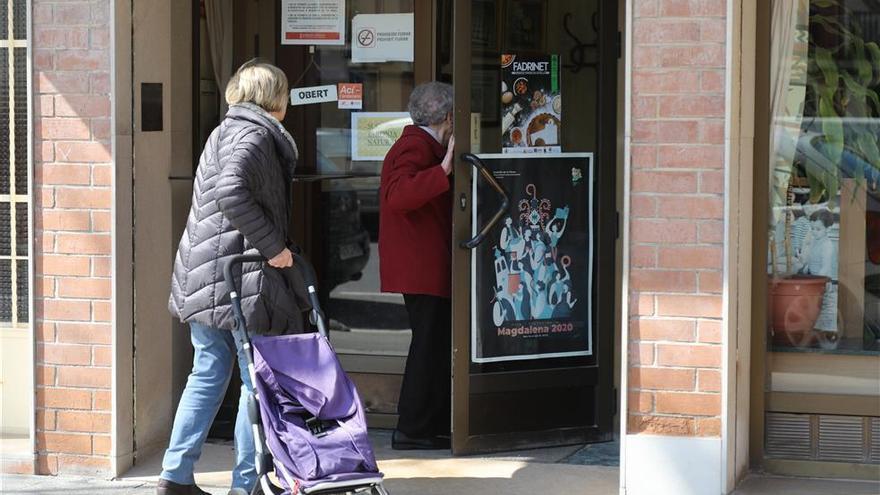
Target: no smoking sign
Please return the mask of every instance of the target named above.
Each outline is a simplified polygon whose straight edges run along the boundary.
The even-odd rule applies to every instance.
[[[369,27],[360,29],[357,33],[357,41],[359,46],[365,48],[371,48],[375,47],[376,43],[376,29]]]

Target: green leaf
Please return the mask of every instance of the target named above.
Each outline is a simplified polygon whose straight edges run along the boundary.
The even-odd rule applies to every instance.
[[[880,84],[880,46],[875,42],[870,42],[864,45],[867,53],[867,58],[871,59],[869,62],[874,71],[873,78],[870,85],[873,86]],[[880,112],[880,106],[878,106],[878,112]]]
[[[817,47],[815,50],[815,60],[824,77],[826,87],[834,89],[832,91],[836,91],[839,84],[839,73],[838,68],[834,61],[832,52],[826,49]]]
[[[858,74],[860,82],[864,85],[869,85],[873,77],[873,72],[871,64],[867,58],[866,54],[864,41],[859,37],[854,37],[852,40],[854,50],[853,55],[850,59],[850,63],[854,64]]]

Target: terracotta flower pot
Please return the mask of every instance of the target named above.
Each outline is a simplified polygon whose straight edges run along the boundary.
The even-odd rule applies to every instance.
[[[826,285],[829,279],[825,277],[806,275],[798,275],[784,278],[777,278],[769,280],[770,306],[773,343],[777,345],[792,346],[806,346],[815,343],[814,327],[820,313]]]

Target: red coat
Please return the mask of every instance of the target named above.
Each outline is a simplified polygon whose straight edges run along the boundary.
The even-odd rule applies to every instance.
[[[411,125],[406,127],[401,136],[386,155],[381,174],[379,248],[381,288],[383,292],[430,295],[449,298],[451,294],[451,264],[452,198],[451,183],[440,165],[446,152],[446,148],[420,127]]]

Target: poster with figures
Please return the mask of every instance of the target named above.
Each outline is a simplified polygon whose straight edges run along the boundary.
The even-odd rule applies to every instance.
[[[502,79],[501,84],[502,121],[501,125],[503,153],[558,153],[562,151],[561,137],[562,119],[562,100],[560,78],[560,61],[558,55],[545,55],[540,57],[511,54],[503,54],[501,58]]]
[[[509,194],[509,208],[487,239],[476,248],[473,258],[472,319],[472,362],[479,363],[592,355],[593,258],[592,153],[572,153],[552,156],[528,155],[517,157],[505,154],[483,155],[479,156]],[[475,181],[474,226],[485,225],[500,206],[501,197],[484,181]]]

